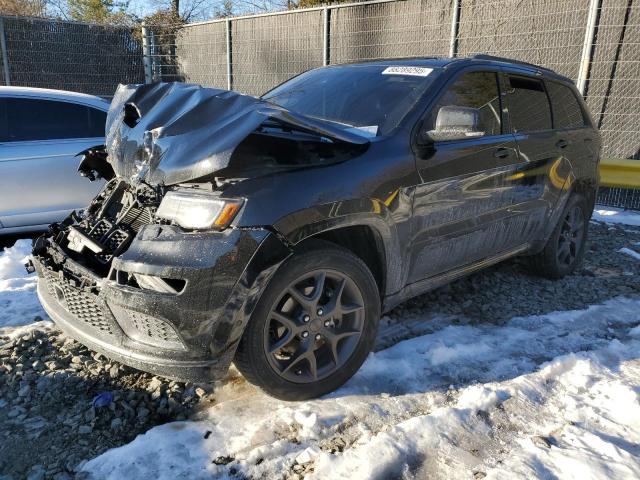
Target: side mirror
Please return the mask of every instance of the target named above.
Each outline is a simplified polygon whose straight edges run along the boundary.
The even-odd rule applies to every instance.
[[[484,136],[484,131],[479,130],[479,110],[475,108],[455,106],[443,106],[438,111],[435,124],[435,129],[424,132],[426,138],[432,141],[444,141],[457,140]]]

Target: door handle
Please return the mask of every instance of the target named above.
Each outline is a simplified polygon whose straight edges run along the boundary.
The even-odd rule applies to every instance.
[[[556,144],[557,147],[562,149],[567,147],[569,144],[569,142],[563,139],[560,139]]]
[[[499,148],[494,151],[494,157],[499,158],[504,158],[509,157],[511,153],[509,149],[505,148]]]

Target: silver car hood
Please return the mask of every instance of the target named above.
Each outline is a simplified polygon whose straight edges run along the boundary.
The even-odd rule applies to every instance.
[[[267,120],[288,127],[322,136],[325,140],[365,146],[369,141],[364,137],[341,128],[331,123],[303,116],[256,98],[221,89],[204,88],[198,85],[179,83],[157,83],[144,85],[119,85],[107,116],[106,129],[106,147],[109,161],[118,177],[133,181],[141,181],[153,185],[161,184],[168,185],[187,182],[209,175],[226,168],[236,147]]]

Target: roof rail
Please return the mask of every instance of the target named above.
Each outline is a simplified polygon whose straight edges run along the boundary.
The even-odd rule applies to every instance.
[[[495,61],[508,63],[530,67],[539,70],[541,70],[556,74],[556,72],[549,68],[544,67],[527,62],[511,59],[505,57],[501,57],[484,54],[476,54],[469,57],[474,59]]]

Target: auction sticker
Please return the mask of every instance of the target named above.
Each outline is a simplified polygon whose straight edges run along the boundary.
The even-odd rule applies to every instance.
[[[427,77],[433,70],[432,68],[412,66],[390,66],[385,69],[381,74],[392,75],[404,75]]]

